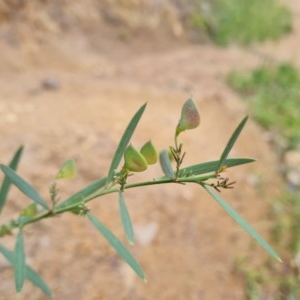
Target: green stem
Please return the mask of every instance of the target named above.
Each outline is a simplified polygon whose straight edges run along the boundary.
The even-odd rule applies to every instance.
[[[48,211],[44,210],[32,218],[29,218],[25,221],[21,221],[21,218],[20,218],[16,220],[11,220],[4,224],[0,227],[0,237],[4,236],[5,235],[10,234],[12,230],[16,228],[23,227],[26,225],[37,222],[41,220],[55,215],[52,211]]]
[[[212,175],[201,176],[181,177],[183,178],[172,179],[164,177],[159,178],[155,180],[149,181],[140,182],[129,184],[124,185],[124,190],[129,189],[136,188],[144,186],[156,185],[160,184],[177,183],[181,184],[188,183],[195,183],[199,184],[204,182],[209,179],[215,178],[215,174],[210,174]],[[29,219],[22,222],[22,227],[39,221],[43,219],[53,217],[57,215],[65,212],[70,211],[78,206],[78,202],[74,204],[66,207],[62,207],[59,209],[49,210],[44,210],[35,216]],[[108,189],[103,189],[94,193],[83,199],[83,203],[86,203],[94,199],[108,194],[115,193],[120,191],[120,187],[112,187]],[[10,231],[16,228],[20,225],[19,219],[14,222],[10,221],[0,227],[0,233],[2,227],[9,227]]]
[[[174,180],[169,178],[163,177],[151,181],[147,181],[124,185],[124,190],[134,188],[145,186],[156,185],[160,184],[177,183],[181,184],[188,183],[195,183],[200,184],[198,183],[203,182],[209,179],[215,178],[215,174],[210,174],[212,175],[200,176],[195,176],[178,178]],[[115,188],[113,189],[109,189],[98,191],[88,197],[87,196],[84,200],[85,203],[102,196],[108,194],[112,193],[119,192],[120,188]]]

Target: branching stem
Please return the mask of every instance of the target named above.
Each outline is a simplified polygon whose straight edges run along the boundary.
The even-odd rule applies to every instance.
[[[195,183],[200,184],[210,179],[216,178],[216,174],[212,174],[204,176],[194,176],[172,179],[165,177],[163,177],[149,181],[140,182],[129,184],[125,184],[123,187],[124,190],[129,189],[136,188],[144,186],[149,186],[154,185],[176,183],[182,184],[187,183]],[[51,210],[43,210],[39,213],[33,217],[21,221],[23,227],[30,224],[35,223],[43,219],[44,219],[56,216],[65,212],[70,212],[80,204],[76,203],[65,207],[58,207]],[[109,194],[119,192],[121,188],[114,186],[110,188],[104,188],[88,196],[82,200],[82,203],[86,203],[95,199],[96,198]],[[9,230],[5,233],[8,234],[14,229],[20,226],[20,220],[13,220],[15,221],[10,221],[0,227],[0,234],[2,229],[6,228]]]

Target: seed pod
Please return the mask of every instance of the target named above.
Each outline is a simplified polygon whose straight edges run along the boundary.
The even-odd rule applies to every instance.
[[[184,104],[182,108],[181,115],[181,117],[177,126],[176,131],[176,136],[178,136],[181,132],[189,129],[193,129],[199,126],[200,122],[200,117],[197,106],[196,105],[192,98],[189,98]]]
[[[141,153],[144,157],[149,165],[155,164],[158,160],[158,155],[156,150],[150,139],[148,142],[144,144],[140,151]]]
[[[73,179],[76,175],[76,165],[74,160],[73,159],[69,159],[64,163],[58,173],[55,177],[55,179]]]
[[[138,151],[130,144],[126,149],[124,155],[125,164],[125,168],[129,171],[136,172],[141,172],[147,169],[147,162],[146,160],[140,152]]]
[[[24,216],[25,217],[34,217],[38,212],[37,205],[34,203],[31,204],[21,211],[19,214],[20,217]]]

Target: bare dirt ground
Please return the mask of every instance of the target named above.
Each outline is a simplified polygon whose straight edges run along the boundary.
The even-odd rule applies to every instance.
[[[174,129],[178,120],[182,103],[192,94],[200,109],[201,115],[201,128],[183,134],[182,138],[187,154],[185,165],[218,158],[230,135],[239,122],[247,113],[246,105],[237,98],[224,83],[225,74],[234,68],[251,67],[262,62],[264,56],[256,53],[267,53],[278,59],[292,59],[299,64],[299,55],[288,45],[295,45],[295,40],[299,41],[299,25],[293,33],[278,44],[270,43],[250,51],[234,47],[222,49],[209,44],[195,45],[157,40],[142,38],[126,43],[116,39],[108,40],[93,51],[85,46],[83,36],[69,37],[58,44],[36,50],[29,46],[17,51],[2,43],[0,94],[0,160],[4,163],[9,161],[14,150],[21,144],[25,144],[25,152],[18,172],[36,187],[47,199],[49,186],[61,164],[71,156],[78,163],[78,177],[71,182],[62,182],[60,188],[62,198],[90,182],[105,175],[116,146],[131,116],[144,102],[148,103],[147,109],[131,142],[138,147],[150,138],[160,150],[172,144]],[[126,191],[125,195],[137,235],[137,244],[129,247],[145,270],[148,280],[146,284],[139,280],[107,244],[85,218],[66,215],[26,228],[26,252],[30,263],[49,284],[58,300],[143,299],[223,299],[238,300],[245,299],[242,279],[234,270],[236,258],[245,255],[250,256],[254,265],[267,255],[252,243],[251,238],[231,220],[221,208],[198,187],[169,185]],[[280,181],[276,171],[275,158],[260,129],[251,119],[230,156],[237,157],[255,157],[258,161],[254,164],[229,170],[230,179],[237,181],[236,189],[221,193],[268,241],[268,204],[280,188]],[[89,208],[123,240],[116,194],[93,201]],[[0,264],[1,277],[0,299],[16,299],[11,269],[1,259]],[[29,201],[14,189],[1,221],[14,217]],[[19,299],[47,299],[27,282]],[[153,166],[144,175],[133,176],[140,179],[153,178],[162,175],[159,166]],[[9,237],[2,240],[5,245],[13,248],[13,239]],[[299,4],[294,7],[300,10]]]

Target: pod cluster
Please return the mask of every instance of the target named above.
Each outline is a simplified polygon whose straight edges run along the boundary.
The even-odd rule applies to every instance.
[[[142,172],[146,170],[149,164],[150,165],[155,164],[158,160],[158,155],[156,149],[150,139],[149,141],[145,143],[139,151],[130,144],[126,149],[124,153],[124,158],[125,164],[124,166],[127,171],[136,172]]]

